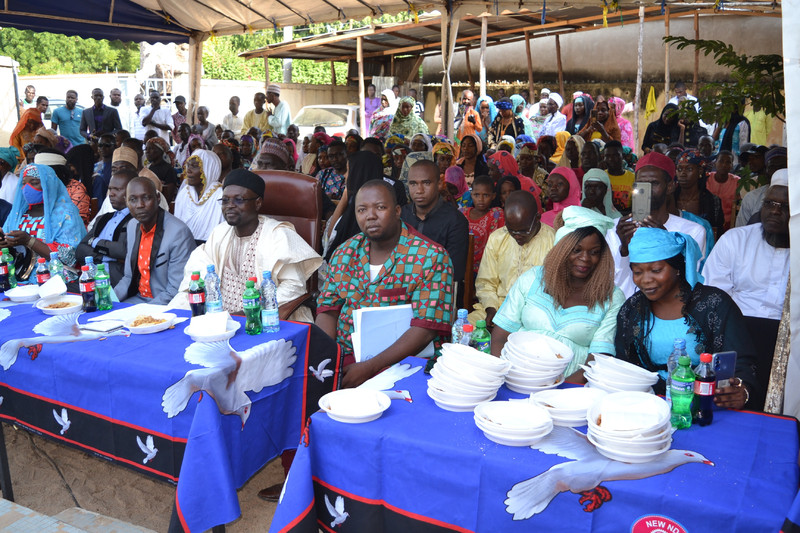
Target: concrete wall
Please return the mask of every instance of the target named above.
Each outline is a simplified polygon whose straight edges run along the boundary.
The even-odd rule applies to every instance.
[[[18,115],[15,92],[13,67],[15,62],[10,57],[0,56],[0,102],[4,102],[4,106],[0,106],[0,146],[8,146],[10,135],[18,121]],[[20,91],[21,98],[25,94]]]

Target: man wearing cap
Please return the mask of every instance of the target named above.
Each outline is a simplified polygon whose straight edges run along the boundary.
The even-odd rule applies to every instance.
[[[742,200],[740,209],[736,218],[736,227],[744,226],[751,222],[754,215],[759,214],[768,186],[764,185],[747,193]],[[780,169],[786,169],[788,165],[787,150],[785,147],[776,147],[769,150],[765,156],[767,178],[771,179],[775,172]]]
[[[615,219],[615,227],[606,232],[606,239],[615,262],[615,285],[621,289],[628,299],[637,289],[633,282],[628,254],[628,245],[638,227],[654,227],[687,234],[695,240],[701,250],[705,250],[706,233],[702,225],[669,213],[666,198],[674,193],[675,165],[669,157],[656,152],[650,152],[639,160],[636,166],[636,182],[651,183],[651,195],[650,214],[642,221],[637,222],[632,220],[632,215]]]
[[[702,271],[706,284],[720,288],[731,296],[741,310],[755,344],[758,358],[757,377],[763,391],[767,389],[780,319],[782,315],[785,294],[789,276],[790,257],[788,169],[778,169],[772,176],[771,182],[766,190],[760,213],[760,222],[730,229],[719,240],[710,254]]]
[[[259,152],[254,162],[253,170],[289,170],[289,154],[282,142],[275,138],[265,138],[262,142]]]
[[[275,136],[282,134],[286,136],[288,128],[291,123],[291,115],[288,103],[280,100],[280,94],[281,90],[279,86],[275,84],[270,84],[267,91],[267,102],[275,107],[273,111],[267,110],[269,127],[271,128]]]
[[[177,293],[183,276],[183,269],[195,245],[195,241],[190,229],[180,220],[159,207],[159,195],[153,182],[145,177],[135,177],[128,183],[126,191],[127,205],[133,217],[127,224],[127,248],[124,267],[124,275],[114,289],[119,300],[128,303],[139,303],[168,304]]]
[[[124,261],[127,251],[127,225],[132,217],[126,203],[126,191],[129,181],[136,176],[136,171],[128,165],[121,169],[112,170],[112,177],[109,184],[107,196],[113,211],[98,216],[95,223],[77,246],[76,253],[80,263],[84,257],[92,256],[96,264],[105,264],[113,287],[122,279],[124,272]]]
[[[206,241],[192,252],[184,269],[184,276],[178,296],[173,300],[172,305],[188,308],[187,292],[192,271],[206,272],[207,265],[213,264],[220,278],[223,307],[227,312],[242,312],[242,296],[247,278],[257,277],[260,285],[263,271],[269,270],[277,287],[277,300],[279,307],[306,294],[306,281],[321,265],[322,259],[296,232],[292,224],[278,221],[264,215],[259,215],[265,188],[264,180],[255,173],[242,169],[237,169],[230,172],[224,181],[221,208],[225,221],[214,228]],[[313,323],[313,316],[308,308],[300,306],[290,319]]]
[[[255,127],[263,132],[269,129],[269,124],[268,120],[269,116],[268,110],[265,106],[267,99],[265,94],[261,92],[257,92],[254,97],[254,103],[255,109],[248,111],[244,117],[240,135],[248,134],[248,132],[251,128]]]
[[[186,108],[186,100],[184,96],[178,95],[173,101],[177,110],[172,116],[173,123],[174,127],[172,133],[173,140],[176,145],[182,142],[182,140],[179,134],[180,125],[186,122],[187,109]]]

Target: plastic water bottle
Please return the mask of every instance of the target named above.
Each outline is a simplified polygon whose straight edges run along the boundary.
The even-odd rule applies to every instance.
[[[191,273],[191,279],[188,290],[188,298],[192,314],[193,317],[200,316],[205,314],[205,291],[200,282],[200,275],[198,270]]]
[[[47,264],[45,258],[39,257],[37,261],[36,275],[36,279],[38,286],[43,284],[50,279],[51,275]]]
[[[85,258],[84,265],[89,266],[89,270],[93,279],[95,279],[97,274],[97,268],[94,262],[94,260],[92,256],[86,256]]]
[[[470,345],[474,348],[482,352],[489,354],[491,353],[490,344],[491,346],[491,336],[486,327],[486,322],[483,320],[478,320],[471,338]]]
[[[463,327],[467,321],[467,317],[468,313],[466,309],[459,309],[457,313],[457,317],[452,327],[451,332],[451,342],[454,344],[459,344],[463,335]]]
[[[63,263],[59,260],[58,256],[58,252],[50,252],[50,259],[48,265],[49,272],[51,277],[60,276],[62,280],[66,281],[64,271],[64,267]]]
[[[683,429],[691,427],[692,421],[692,415],[691,411],[694,392],[695,375],[690,366],[691,361],[688,356],[684,355],[679,358],[678,365],[673,373],[671,377],[671,396],[672,400],[671,411],[671,425],[677,429]]]
[[[243,307],[246,318],[245,332],[250,335],[256,335],[262,333],[261,313],[261,309],[259,292],[255,287],[255,282],[249,279],[246,283],[246,288],[243,297]]]
[[[674,338],[673,350],[668,359],[667,364],[667,370],[668,374],[666,382],[666,400],[669,405],[671,405],[671,391],[670,387],[671,383],[671,377],[678,365],[679,357],[687,355],[686,348],[686,342],[684,338]]]
[[[205,291],[205,309],[206,313],[214,313],[223,311],[223,305],[220,286],[220,280],[215,271],[215,266],[212,264],[207,266],[207,273],[204,279]]]
[[[695,372],[694,392],[695,398],[692,412],[694,420],[701,426],[706,426],[711,424],[713,419],[713,401],[716,388],[716,378],[712,364],[712,355],[709,353],[703,353],[700,357],[700,364],[696,367]]]
[[[6,260],[5,255],[8,250],[4,248],[3,253],[0,257],[0,291],[6,291],[12,288],[10,279],[11,275],[8,261]]]
[[[82,273],[79,279],[79,287],[83,302],[82,307],[84,312],[93,312],[97,310],[97,305],[95,293],[95,279],[92,277],[90,269],[88,265],[81,266]]]
[[[108,310],[112,309],[113,305],[110,293],[111,291],[110,279],[105,269],[106,264],[101,264],[97,266],[97,275],[95,279],[95,292],[97,308],[99,310]]]
[[[0,257],[0,263],[4,263],[7,265],[8,273],[8,279],[10,284],[10,288],[13,288],[17,286],[17,281],[15,275],[15,269],[14,260],[9,251],[8,248],[3,248]]]
[[[263,331],[269,333],[277,333],[280,329],[279,311],[277,301],[277,289],[275,284],[272,279],[271,272],[266,270],[262,274],[261,295],[261,319]]]
[[[471,340],[474,328],[471,324],[467,323],[463,327],[463,332],[462,336],[460,340],[460,344],[471,346]]]

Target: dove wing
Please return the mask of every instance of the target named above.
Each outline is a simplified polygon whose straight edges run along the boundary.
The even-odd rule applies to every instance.
[[[412,375],[422,369],[422,366],[413,366],[407,363],[404,364],[398,363],[363,383],[359,388],[362,388],[381,391],[395,388],[395,383],[403,379]]]
[[[59,425],[63,426],[65,423],[64,419],[57,413],[55,409],[52,412],[55,419],[59,424]]]
[[[588,440],[584,434],[571,428],[561,427],[554,427],[552,432],[535,446],[532,447],[544,453],[557,455],[568,459],[577,460],[584,460],[595,459],[601,456],[596,449]]]
[[[209,368],[223,367],[234,364],[234,360],[229,356],[232,349],[227,341],[218,341],[216,342],[195,342],[188,346],[184,354],[184,359],[189,363]]]
[[[141,438],[137,435],[136,438],[137,443],[141,451],[146,454],[149,454],[151,450],[142,442]]]
[[[146,441],[146,446],[151,452],[154,448],[154,438],[152,435],[148,435]]]
[[[68,413],[66,409],[64,408],[62,408],[61,415],[62,420],[65,422],[69,422]]]
[[[321,373],[322,374],[326,367],[331,361],[331,360],[332,359],[328,358],[324,360],[317,366],[317,372]]]
[[[341,516],[344,512],[344,501],[343,497],[340,495],[336,497],[335,505],[335,509],[337,513],[337,515]]]
[[[274,340],[238,353],[242,360],[236,381],[238,390],[260,392],[264,387],[276,385],[292,375],[294,371],[292,367],[297,358],[296,349],[290,341],[282,340]]]
[[[53,316],[41,322],[34,327],[33,331],[38,334],[48,336],[72,336],[80,334],[77,329],[79,313],[71,313],[69,314]]]
[[[336,510],[332,504],[331,503],[327,494],[325,494],[324,500],[329,513],[334,518],[338,517]]]

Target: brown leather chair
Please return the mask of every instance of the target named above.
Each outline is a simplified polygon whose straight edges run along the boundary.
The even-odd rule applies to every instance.
[[[90,220],[94,219],[96,216],[99,210],[99,203],[98,198],[92,197],[90,200]]]
[[[265,192],[260,213],[278,220],[292,223],[300,236],[318,253],[322,254],[322,191],[318,179],[302,174],[288,171],[260,170],[255,172],[265,181]],[[298,307],[317,292],[317,275],[313,274],[307,282],[308,293],[281,306],[280,313],[282,319],[287,317]]]

